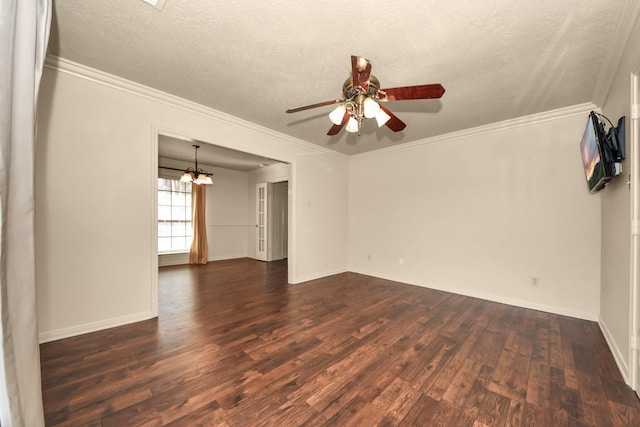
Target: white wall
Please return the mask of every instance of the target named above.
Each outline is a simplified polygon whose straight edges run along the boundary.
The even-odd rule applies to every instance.
[[[206,218],[209,261],[248,257],[247,241],[249,230],[254,225],[247,222],[248,208],[248,173],[202,164],[201,167],[213,174],[214,184],[207,186],[206,203]],[[188,254],[159,255],[159,266],[175,265],[188,263]],[[160,165],[177,168],[193,167],[193,163],[160,158]],[[165,174],[169,177],[178,178],[181,172],[160,169],[160,173]]]
[[[249,172],[249,211],[255,225],[256,184],[262,182],[274,182],[286,180],[289,173],[297,178],[289,182],[289,193],[300,195],[289,203],[289,212],[290,226],[298,230],[298,238],[292,241],[289,232],[288,259],[289,270],[297,270],[299,281],[306,281],[346,271],[348,258],[347,245],[348,230],[346,221],[342,222],[335,221],[336,218],[347,218],[348,210],[348,195],[344,190],[349,178],[347,165],[335,162],[329,153],[310,153],[299,157],[294,165],[275,165]],[[255,229],[250,235],[250,257],[255,257]],[[309,172],[302,175],[298,173],[301,169]],[[311,273],[312,265],[317,271]]]
[[[292,235],[294,265],[289,271],[291,283],[332,271],[345,270],[345,257],[333,248],[346,248],[346,212],[324,201],[347,205],[347,159],[343,156],[177,98],[60,59],[54,69],[46,68],[42,80],[36,160],[36,233],[38,316],[41,340],[46,341],[153,317],[157,309],[157,262],[154,219],[157,169],[157,136],[159,132],[187,136],[198,140],[292,163],[292,200],[308,200],[310,191],[316,193],[320,202],[311,209],[294,212]],[[307,232],[296,230],[296,224],[322,224],[323,232],[317,234],[313,245],[305,242]],[[320,158],[326,166],[320,174],[317,165],[309,162],[310,158]],[[88,168],[97,179],[77,179]],[[230,220],[225,213],[219,221]]]
[[[209,260],[217,260],[247,257],[248,253],[247,237],[254,224],[247,222],[248,214],[248,173],[218,168],[211,168],[207,169],[214,174],[214,184],[207,193],[207,239],[209,247]]]
[[[630,97],[631,93],[630,80],[631,73],[640,71],[640,26],[636,25],[629,42],[625,49],[603,107],[603,114],[616,124],[619,117],[627,115],[627,159],[623,164],[623,175],[616,178],[602,192],[602,284],[600,308],[601,312],[599,322],[624,377],[629,382],[629,366],[631,358],[630,333],[630,302],[631,282],[630,271],[631,241],[630,190],[628,184],[631,161],[634,155],[630,138],[629,125],[630,121]]]
[[[298,229],[298,238],[294,243],[295,247],[289,246],[289,265],[291,265],[291,254],[296,252],[296,268],[301,279],[305,281],[338,273],[347,270],[348,250],[348,222],[335,222],[335,218],[348,218],[349,197],[343,190],[343,185],[349,181],[348,168],[332,161],[329,155],[321,153],[299,156],[297,163],[293,165],[294,175],[299,176],[292,182],[294,194],[299,194],[294,203],[293,210],[294,227]],[[300,176],[295,173],[300,170],[314,171]],[[334,236],[332,243],[326,236]],[[314,273],[312,267],[317,268]]]
[[[349,270],[395,280],[586,319],[597,319],[599,310],[600,282],[600,197],[588,194],[578,146],[592,105],[584,105],[519,120],[485,127],[401,147],[352,157],[349,181]],[[539,277],[539,287],[530,286],[532,277]]]

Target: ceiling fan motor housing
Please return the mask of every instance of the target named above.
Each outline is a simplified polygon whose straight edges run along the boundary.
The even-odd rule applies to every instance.
[[[343,87],[343,97],[348,100],[352,100],[352,99],[359,94],[364,94],[374,98],[378,98],[378,92],[380,88],[380,82],[375,76],[371,75],[369,81],[369,86],[367,91],[364,91],[362,87],[354,87],[352,77],[350,77],[344,82]]]

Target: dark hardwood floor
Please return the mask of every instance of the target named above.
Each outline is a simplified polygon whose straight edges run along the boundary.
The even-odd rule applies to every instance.
[[[239,259],[198,266],[169,267],[160,269],[160,318],[41,345],[43,391],[47,425],[52,426],[323,426],[385,426],[400,425],[437,426],[640,426],[640,404],[634,393],[624,384],[597,324],[349,273],[292,286],[286,284],[286,264]]]

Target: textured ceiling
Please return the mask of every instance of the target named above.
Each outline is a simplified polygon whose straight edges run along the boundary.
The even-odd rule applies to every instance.
[[[590,101],[624,0],[469,0],[392,2],[379,0],[355,2],[320,0],[305,3],[296,0],[246,1],[167,0],[161,12],[140,0],[54,0],[54,20],[49,53],[173,94],[303,140],[350,155],[485,124]],[[373,120],[366,120],[361,137],[344,131],[333,137],[325,135],[331,125],[327,115],[333,107],[324,107],[288,115],[286,109],[341,97],[342,84],[349,74],[351,54],[368,57],[383,88],[440,82],[447,90],[441,100],[397,101],[386,104],[408,127],[398,134],[385,127],[378,129]]]

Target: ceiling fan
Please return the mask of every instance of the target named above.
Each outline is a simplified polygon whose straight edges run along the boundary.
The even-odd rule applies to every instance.
[[[360,134],[360,128],[365,118],[375,118],[379,127],[385,125],[395,132],[403,130],[407,125],[379,102],[420,99],[434,99],[439,98],[444,94],[445,90],[441,84],[432,84],[381,89],[379,80],[371,74],[371,63],[365,57],[351,56],[352,74],[343,84],[343,98],[318,103],[296,108],[288,109],[286,113],[293,113],[323,106],[341,104],[328,115],[333,124],[326,135],[336,135],[345,125],[348,132]]]

